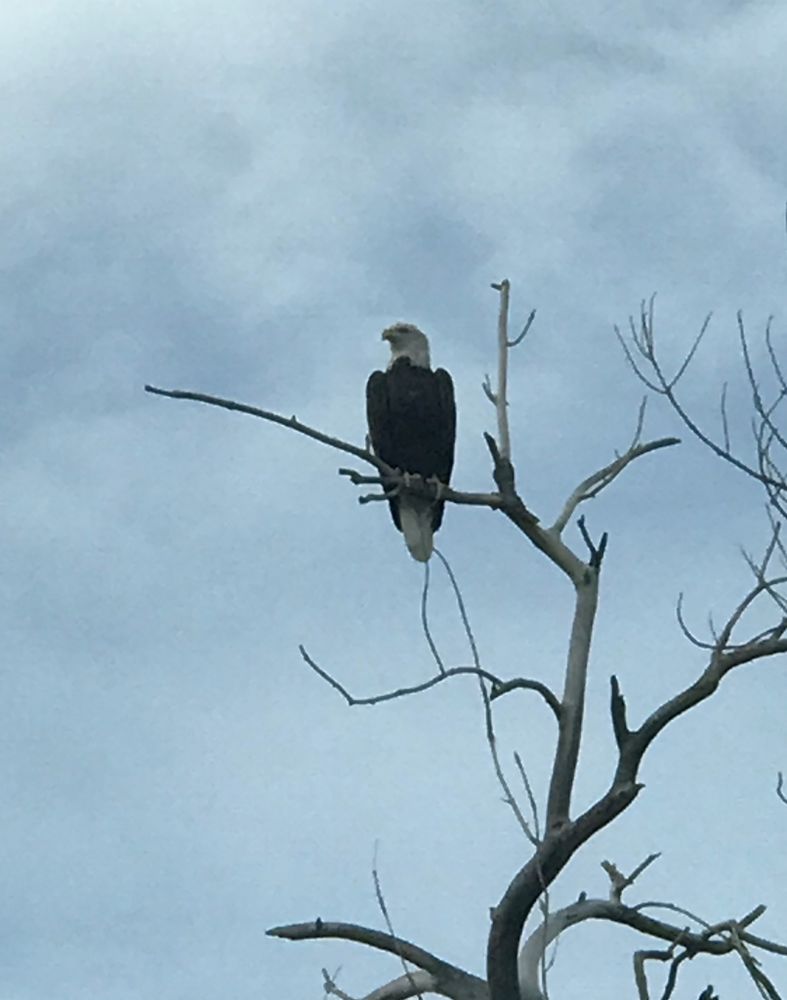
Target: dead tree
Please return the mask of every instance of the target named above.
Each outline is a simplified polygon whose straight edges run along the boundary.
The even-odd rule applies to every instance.
[[[462,675],[476,675],[484,698],[488,743],[504,796],[532,844],[532,855],[514,876],[491,914],[485,980],[394,934],[378,885],[378,899],[388,930],[322,920],[270,928],[269,935],[290,940],[333,938],[354,941],[399,957],[405,973],[376,989],[363,1000],[401,1000],[431,992],[458,1000],[543,1000],[547,995],[547,947],[563,932],[589,919],[625,924],[661,945],[634,953],[634,979],[640,1000],[651,998],[644,964],[657,961],[666,964],[663,1000],[672,995],[682,963],[695,956],[738,953],[761,997],[779,997],[755,954],[787,955],[787,946],[756,936],[750,928],[766,908],[762,905],[739,917],[708,922],[673,903],[624,903],[623,893],[658,855],[652,855],[626,876],[611,861],[604,864],[610,882],[608,898],[585,898],[552,913],[548,907],[549,888],[575,853],[633,803],[641,788],[637,775],[648,747],[672,721],[710,697],[731,670],[787,652],[787,554],[779,533],[787,509],[787,488],[777,452],[787,447],[778,419],[787,389],[768,326],[765,337],[776,389],[767,399],[755,374],[742,320],[738,320],[744,363],[754,406],[754,458],[748,461],[733,450],[726,407],[726,390],[722,393],[720,440],[703,431],[681,404],[675,389],[697,352],[707,321],[675,375],[668,379],[655,350],[652,301],[630,325],[630,343],[617,331],[630,365],[651,391],[665,397],[690,431],[726,461],[764,485],[771,513],[772,536],[761,558],[746,557],[754,580],[720,630],[703,639],[689,631],[678,605],[678,619],[687,638],[705,652],[705,666],[698,676],[635,725],[629,720],[624,696],[616,676],[610,679],[610,715],[618,756],[604,793],[579,815],[571,809],[581,739],[589,657],[607,536],[593,540],[581,516],[578,523],[586,551],[578,554],[564,539],[564,531],[582,503],[606,489],[637,458],[680,443],[676,437],[642,441],[645,404],[641,406],[632,439],[624,452],[580,481],[550,524],[536,516],[519,493],[512,457],[506,386],[509,352],[522,341],[534,318],[532,313],[519,337],[508,338],[509,282],[493,285],[499,294],[497,385],[486,379],[483,389],[497,412],[498,436],[486,434],[496,491],[471,493],[440,487],[440,498],[454,504],[479,506],[502,512],[539,552],[559,569],[574,592],[574,610],[562,693],[556,693],[538,678],[502,678],[483,668],[473,643],[474,666],[446,668],[439,662],[435,674],[417,685],[359,698],[301,647],[302,659],[352,706],[414,695]],[[542,821],[523,768],[517,759],[529,801],[529,818],[511,790],[498,760],[491,703],[513,690],[525,688],[542,697],[554,717],[557,733],[547,800]],[[381,491],[359,497],[362,504],[387,498],[394,489],[434,497],[436,487],[422,481],[407,481],[367,449],[338,439],[290,417],[201,393],[145,387],[148,393],[202,402],[273,421],[372,466],[372,475],[345,468],[338,470],[356,485],[381,487]],[[764,600],[774,606],[774,624],[752,635],[745,631],[749,611]],[[325,992],[349,1000],[324,969]],[[524,925],[531,914],[541,915],[538,927],[523,941]],[[680,922],[668,921],[652,912],[665,909],[681,916]],[[714,995],[710,985],[701,995],[706,1000]],[[772,568],[781,560],[785,573]]]

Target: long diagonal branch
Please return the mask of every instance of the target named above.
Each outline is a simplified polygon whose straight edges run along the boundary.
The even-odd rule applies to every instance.
[[[368,450],[328,435],[299,421],[295,416],[288,417],[256,407],[231,400],[202,393],[184,390],[167,390],[149,385],[144,385],[145,392],[173,399],[194,401],[253,416],[281,425],[336,449],[347,453],[374,466],[382,472],[390,474],[394,471]]]
[[[410,493],[431,498],[435,497],[435,487],[428,483],[414,481],[405,487],[401,474],[386,464],[371,451],[325,433],[298,420],[294,415],[290,417],[243,403],[203,393],[185,390],[168,390],[145,384],[145,392],[172,399],[193,401],[256,417],[285,427],[335,449],[351,455],[375,467],[380,472],[379,476],[364,476],[351,469],[339,469],[340,474],[348,477],[356,484],[378,484],[396,489],[406,488]],[[471,493],[459,491],[441,485],[439,498],[458,505],[487,507],[493,510],[501,510],[504,506],[504,500],[496,493]],[[384,500],[388,498],[388,494],[382,493],[359,498],[359,502],[366,503],[372,500]]]
[[[293,941],[330,938],[356,942],[404,959],[413,965],[430,973],[434,976],[439,986],[438,992],[455,1000],[488,1000],[487,984],[478,977],[438,957],[413,943],[385,932],[350,923],[323,921],[319,919],[313,922],[277,926],[266,931],[266,935]]]

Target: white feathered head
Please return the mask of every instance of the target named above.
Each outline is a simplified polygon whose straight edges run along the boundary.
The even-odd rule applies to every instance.
[[[401,357],[408,358],[413,365],[421,367],[430,368],[430,360],[429,343],[426,335],[415,326],[401,321],[385,329],[382,334],[382,339],[388,341],[391,348],[392,356],[388,368]]]

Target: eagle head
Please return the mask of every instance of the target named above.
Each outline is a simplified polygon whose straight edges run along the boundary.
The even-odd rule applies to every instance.
[[[382,339],[389,341],[392,356],[388,368],[400,358],[406,358],[415,366],[430,368],[429,342],[425,334],[414,325],[409,323],[399,322],[385,329],[382,333]]]

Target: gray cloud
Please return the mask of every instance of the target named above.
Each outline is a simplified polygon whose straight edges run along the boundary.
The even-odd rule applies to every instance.
[[[717,314],[686,396],[702,420],[716,421],[720,384],[741,378],[733,312],[742,305],[753,333],[779,305],[783,269],[780,10],[774,4],[535,8],[457,4],[331,7],[304,0],[296,4],[43,5],[2,15],[0,77],[8,110],[0,152],[0,328],[4,567],[0,580],[4,642],[2,798],[6,805],[3,961],[9,997],[304,996],[320,992],[319,967],[343,964],[342,988],[359,995],[398,968],[349,946],[288,946],[263,938],[265,926],[319,915],[379,924],[369,872],[375,838],[396,929],[480,973],[489,911],[524,853],[490,770],[474,686],[461,681],[407,702],[351,712],[299,660],[298,642],[360,694],[423,678],[431,663],[417,623],[421,577],[381,505],[357,506],[354,488],[336,476],[339,456],[252,419],[142,395],[145,381],[228,395],[298,416],[361,443],[365,376],[386,361],[378,330],[394,319],[413,319],[430,332],[435,358],[453,372],[461,408],[457,484],[472,489],[491,485],[481,433],[494,419],[478,385],[494,363],[495,279],[512,278],[517,323],[538,305],[537,325],[512,360],[512,433],[524,496],[547,518],[578,481],[628,443],[641,394],[610,332],[654,290],[663,351],[677,365],[709,308]],[[594,531],[611,531],[591,687],[579,799],[596,795],[611,763],[607,676],[619,673],[635,719],[696,674],[702,663],[673,623],[677,592],[700,630],[710,607],[720,619],[747,583],[736,545],[765,542],[759,491],[691,444],[645,459],[586,511]],[[771,789],[782,751],[784,679],[774,663],[738,678],[652,750],[637,806],[570,867],[554,900],[605,891],[597,862],[607,856],[630,868],[653,849],[665,852],[641,891],[722,919],[767,901],[763,935],[784,927],[783,868],[774,840],[784,821]],[[506,676],[530,672],[558,685],[571,605],[563,583],[491,512],[449,509],[439,541],[459,574],[486,664]],[[575,969],[591,970],[610,996],[629,990],[633,935],[582,928],[561,944],[554,991],[584,996]],[[551,753],[551,718],[524,695],[499,708],[501,747],[521,749],[536,787],[543,787]],[[431,618],[447,659],[469,661],[446,580],[436,572]],[[747,988],[732,963],[687,971],[684,988],[713,981],[723,997]],[[749,434],[744,390],[731,388],[738,440]],[[647,420],[652,435],[676,432],[672,416],[654,404]]]

